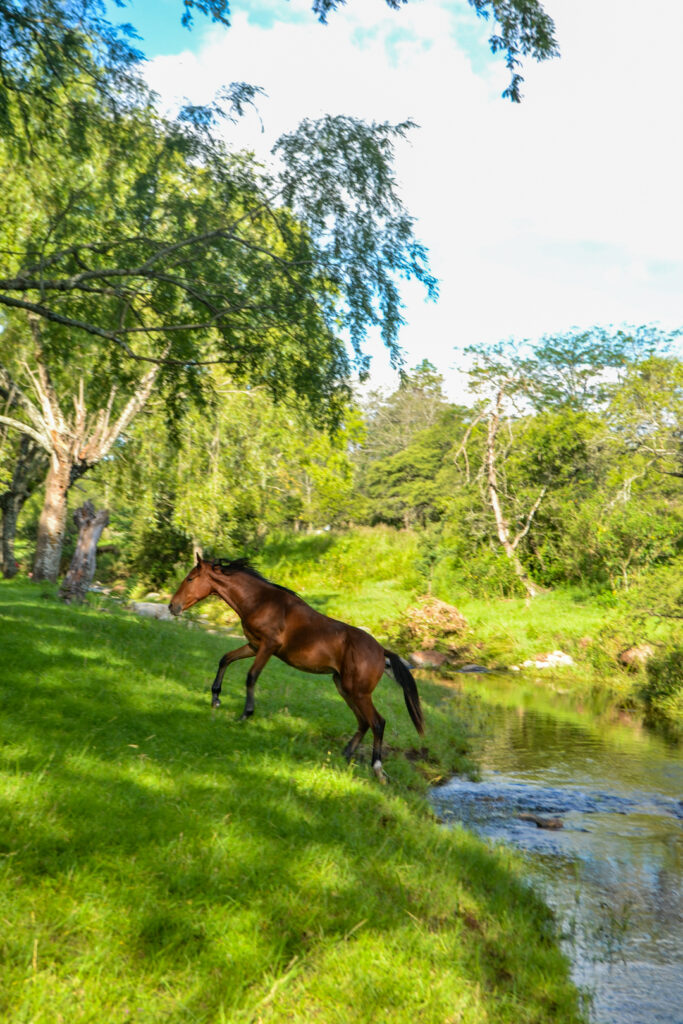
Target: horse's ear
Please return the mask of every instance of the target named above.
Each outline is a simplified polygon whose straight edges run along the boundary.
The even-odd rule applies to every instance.
[[[197,567],[201,568],[202,562],[202,560],[201,555],[199,551],[196,552],[197,563]]]

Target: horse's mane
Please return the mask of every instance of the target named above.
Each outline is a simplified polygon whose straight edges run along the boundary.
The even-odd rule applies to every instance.
[[[251,564],[248,558],[243,557],[230,560],[222,558],[212,560],[211,563],[212,568],[219,571],[225,575],[230,575],[238,572],[242,572],[285,592],[293,594],[298,597],[291,589],[276,583],[268,579],[257,569]]]

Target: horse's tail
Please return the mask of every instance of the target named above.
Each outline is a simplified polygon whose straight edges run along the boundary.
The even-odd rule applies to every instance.
[[[424,732],[424,723],[420,700],[415,680],[408,667],[407,663],[397,654],[385,649],[384,653],[388,663],[387,668],[402,688],[407,709],[416,729],[421,736]]]

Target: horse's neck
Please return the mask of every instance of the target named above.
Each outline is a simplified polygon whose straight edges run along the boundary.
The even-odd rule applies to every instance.
[[[259,601],[259,581],[247,574],[239,573],[229,575],[218,573],[213,581],[216,592],[241,618],[251,610]]]

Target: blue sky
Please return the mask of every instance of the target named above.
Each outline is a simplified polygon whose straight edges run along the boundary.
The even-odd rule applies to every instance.
[[[526,62],[523,104],[514,106],[500,96],[508,81],[503,61],[488,54],[488,28],[463,0],[413,0],[394,13],[380,0],[351,0],[321,27],[310,12],[311,0],[232,0],[232,28],[213,26],[200,14],[191,33],[181,27],[182,0],[133,0],[116,18],[137,24],[149,59],[146,76],[168,106],[181,100],[207,101],[224,82],[242,79],[264,87],[268,97],[259,105],[263,123],[250,117],[231,133],[230,145],[254,148],[265,160],[276,137],[303,119],[328,112],[395,121],[411,118],[421,126],[397,155],[397,178],[440,282],[439,303],[426,305],[421,289],[409,284],[405,290],[407,324],[400,337],[409,366],[428,356],[449,379],[449,392],[459,395],[464,346],[508,337],[529,338],[593,325],[659,323],[666,329],[683,326],[683,214],[679,128],[683,93],[678,42],[683,35],[683,6],[675,0],[650,0],[647,7],[622,0],[547,0],[545,7],[556,20],[562,58],[538,65]],[[395,382],[378,341],[368,339],[377,383]]]

